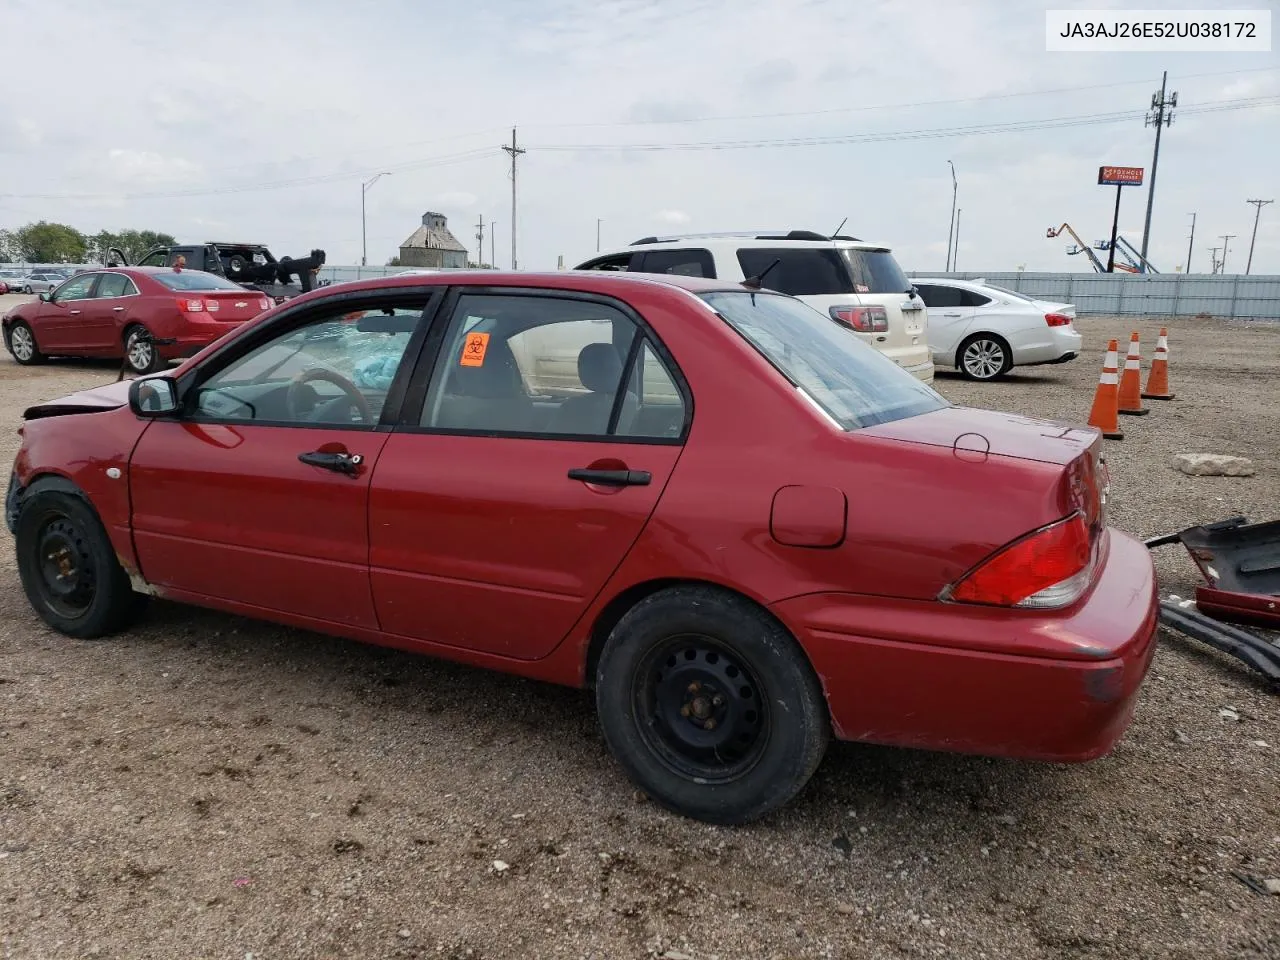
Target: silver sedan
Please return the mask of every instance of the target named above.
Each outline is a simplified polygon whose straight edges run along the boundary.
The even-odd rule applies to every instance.
[[[52,290],[68,278],[59,274],[48,272],[36,272],[28,275],[15,283],[11,288],[29,294],[47,292]]]

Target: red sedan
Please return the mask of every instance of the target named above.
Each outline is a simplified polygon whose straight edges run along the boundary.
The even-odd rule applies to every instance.
[[[1107,753],[1126,728],[1153,651],[1158,611],[1152,563],[1143,545],[1106,525],[1106,474],[1099,431],[955,406],[797,299],[723,281],[637,274],[452,272],[364,281],[311,292],[270,311],[169,372],[30,407],[6,505],[22,582],[34,610],[59,632],[93,638],[125,628],[153,595],[556,682],[593,687],[607,744],[636,783],[669,808],[710,822],[741,823],[776,809],[799,792],[819,764],[830,738],[1033,759],[1080,762]]]
[[[151,372],[172,359],[188,357],[272,305],[268,298],[208,272],[167,268],[105,268],[80,273],[33,301],[14,307],[1,320],[5,345],[18,363],[26,365],[43,362],[49,356],[121,358],[137,373]],[[145,330],[151,337],[139,336]]]

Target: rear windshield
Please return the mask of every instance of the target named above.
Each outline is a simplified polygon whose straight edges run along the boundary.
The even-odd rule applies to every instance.
[[[802,301],[773,294],[731,291],[701,294],[701,298],[775,366],[784,376],[846,430],[902,419],[942,408],[949,404],[934,390],[900,368],[894,362]]]
[[[151,278],[170,289],[186,291],[221,290],[230,290],[245,291],[244,287],[211,273],[190,269],[186,270],[150,274]]]
[[[854,282],[854,291],[858,293],[883,294],[904,294],[912,290],[912,285],[890,251],[882,250],[844,249],[843,254],[851,269]]]
[[[850,294],[905,294],[913,286],[888,250],[785,248],[742,248],[737,251],[739,263],[746,277],[758,276],[767,269],[762,287],[793,296],[812,296]]]

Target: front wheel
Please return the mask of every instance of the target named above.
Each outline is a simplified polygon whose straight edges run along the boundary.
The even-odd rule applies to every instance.
[[[970,379],[980,381],[991,381],[1006,374],[1013,366],[1012,355],[1009,345],[1003,338],[990,334],[976,334],[963,341],[958,352],[958,366],[962,374]]]
[[[148,332],[140,325],[134,324],[125,331],[124,343],[125,361],[130,370],[139,375],[151,373],[158,368],[160,363],[157,350]]]
[[[41,363],[46,359],[39,349],[32,330],[24,321],[17,321],[12,324],[9,333],[9,348],[16,361],[23,365],[33,365]]]
[[[22,288],[22,293],[28,295],[33,295],[33,289],[28,285]]]
[[[611,633],[601,654],[596,680],[597,707],[604,735],[612,753],[637,785],[662,805],[680,814],[711,823],[738,824],[757,819],[785,805],[801,791],[821,763],[831,732],[822,691],[803,652],[781,625],[744,598],[710,587],[688,586],[664,590],[643,600],[625,615]]]
[[[18,570],[26,596],[38,615],[50,626],[65,635],[85,639],[97,638],[121,630],[142,611],[148,597],[133,591],[128,576],[119,563],[104,527],[90,506],[79,496],[65,491],[39,490],[25,498],[17,520],[15,537]]]

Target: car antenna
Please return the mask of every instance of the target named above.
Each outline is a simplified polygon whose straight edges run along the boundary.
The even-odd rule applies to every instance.
[[[841,222],[834,232],[833,231],[832,238],[834,239],[838,237],[843,226],[847,223],[848,217],[846,216]]]
[[[742,282],[743,286],[756,290],[760,289],[763,281],[769,272],[781,262],[781,258],[775,258],[772,263],[757,275],[747,278]]]

